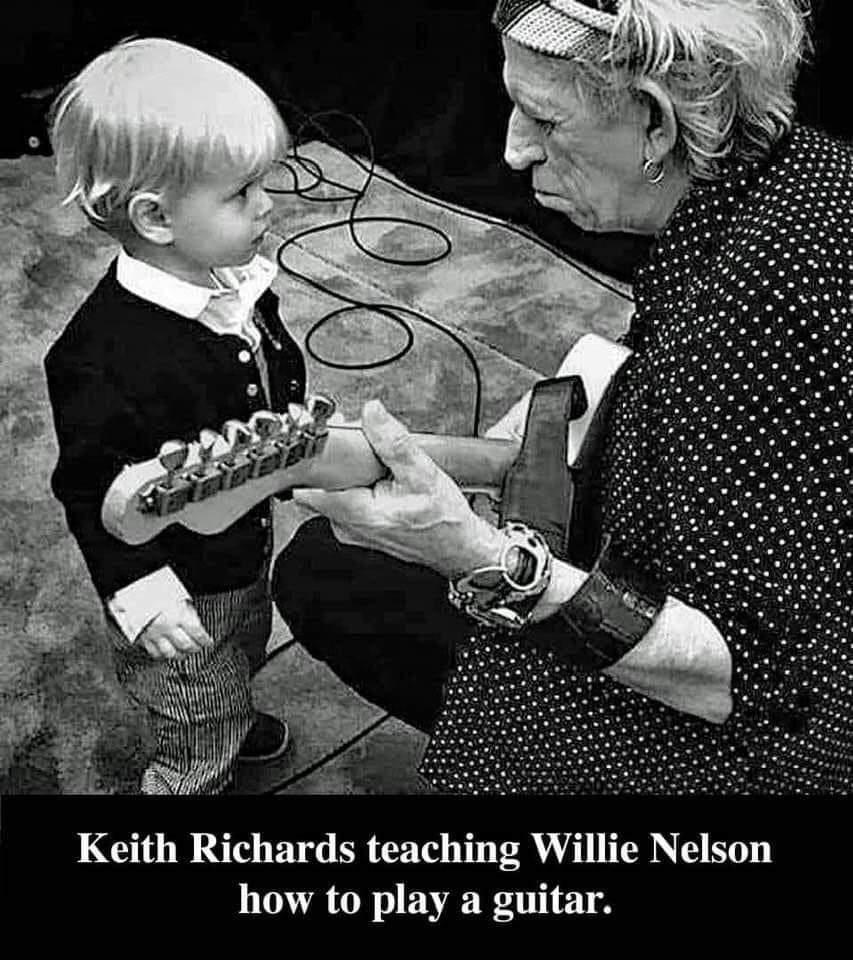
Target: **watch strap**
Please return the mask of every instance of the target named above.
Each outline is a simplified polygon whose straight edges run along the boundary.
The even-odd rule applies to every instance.
[[[456,607],[480,623],[508,631],[519,631],[528,624],[530,615],[550,581],[552,562],[550,549],[540,533],[524,524],[509,522],[502,529],[506,537],[506,542],[497,565],[477,569],[449,583],[448,600]]]

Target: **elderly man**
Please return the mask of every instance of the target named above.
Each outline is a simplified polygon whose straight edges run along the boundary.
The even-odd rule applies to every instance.
[[[654,236],[652,253],[635,278],[636,311],[624,343],[634,352],[617,389],[602,461],[601,549],[590,568],[543,548],[534,529],[495,528],[473,513],[456,485],[416,448],[404,427],[373,402],[364,409],[364,432],[392,475],[368,490],[297,492],[297,498],[331,520],[309,522],[276,564],[275,596],[297,639],[364,695],[433,735],[421,770],[440,790],[456,792],[601,793],[802,793],[850,791],[853,760],[850,598],[841,571],[850,552],[843,521],[849,507],[849,388],[853,158],[849,148],[793,123],[792,88],[804,41],[804,18],[796,1],[674,0],[500,0],[495,16],[505,51],[504,83],[513,105],[506,145],[507,163],[530,172],[536,198],[588,231],[632,231]],[[511,624],[478,626],[506,602],[516,605]],[[493,589],[465,593],[475,578],[492,579]]]

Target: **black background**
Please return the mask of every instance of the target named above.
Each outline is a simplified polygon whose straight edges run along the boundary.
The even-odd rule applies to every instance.
[[[850,853],[849,800],[581,798],[502,800],[376,797],[244,798],[168,801],[127,798],[24,797],[0,800],[0,903],[7,930],[24,930],[31,947],[52,933],[67,937],[67,945],[159,946],[228,929],[263,932],[264,940],[282,951],[297,949],[294,931],[308,926],[350,932],[385,934],[407,949],[431,929],[416,916],[371,927],[365,911],[353,918],[331,918],[315,907],[306,919],[236,917],[237,883],[264,890],[386,889],[398,881],[423,890],[480,890],[487,896],[494,889],[535,889],[543,881],[570,889],[605,889],[614,908],[611,917],[530,918],[499,926],[484,917],[442,921],[437,930],[526,931],[529,951],[551,953],[539,931],[558,931],[561,955],[578,943],[602,943],[618,934],[644,953],[675,948],[683,954],[710,940],[721,940],[735,951],[748,932],[763,941],[805,932],[814,954],[820,939],[845,930]],[[2,155],[45,152],[43,114],[54,91],[96,53],[129,34],[164,34],[196,45],[243,67],[272,93],[292,127],[302,111],[341,109],[356,113],[370,128],[379,161],[414,185],[475,208],[525,222],[585,261],[626,277],[646,242],[635,237],[582,235],[562,218],[533,206],[523,182],[500,162],[508,105],[500,84],[500,48],[489,20],[493,0],[336,3],[238,2],[203,9],[180,4],[54,3],[30,0],[7,15],[1,39]],[[197,829],[240,836],[257,830],[270,840],[322,839],[330,831],[361,846],[372,833],[398,840],[434,838],[441,831],[487,839],[524,841],[524,869],[506,874],[493,867],[339,867],[75,866],[77,831],[112,831],[120,838],[159,830],[176,840]],[[545,868],[537,863],[527,834],[548,831],[615,831],[642,844],[649,831],[709,832],[720,839],[769,839],[775,848],[772,866],[628,866]],[[853,134],[853,117],[845,100],[849,35],[842,27],[843,1],[815,3],[816,52],[798,87],[801,118],[845,137]],[[344,123],[334,133],[356,150],[363,147],[358,138]],[[110,940],[105,931],[115,924],[120,933]]]
[[[3,101],[2,156],[47,151],[43,114],[52,94],[93,56],[128,35],[162,35],[181,40],[229,60],[258,80],[279,104],[292,129],[302,113],[334,109],[355,113],[370,129],[379,162],[411,184],[443,198],[529,225],[574,256],[625,280],[649,243],[644,237],[583,234],[563,216],[533,204],[524,177],[514,174],[502,163],[503,141],[509,106],[500,82],[501,54],[497,33],[489,23],[495,0],[364,0],[360,2],[239,0],[204,6],[152,0],[148,3],[84,2],[51,3],[41,0],[20,3],[11,22],[3,23],[0,95]],[[813,0],[814,53],[797,86],[801,119],[843,136],[853,136],[853,115],[841,96],[849,87],[842,0]],[[338,120],[331,132],[354,149],[363,151],[363,140],[352,126]],[[28,146],[29,137],[36,136],[38,145]]]
[[[313,797],[155,800],[132,798],[5,798],[0,806],[0,864],[4,913],[21,923],[41,920],[61,931],[65,924],[93,919],[92,932],[115,924],[125,945],[146,932],[162,945],[179,932],[220,936],[223,931],[263,932],[265,942],[292,950],[293,940],[267,941],[268,936],[290,938],[298,928],[333,929],[351,937],[352,948],[366,935],[381,934],[403,946],[417,943],[424,934],[463,929],[502,936],[521,930],[533,950],[547,953],[544,942],[529,937],[557,933],[568,945],[626,937],[645,954],[675,947],[682,954],[719,939],[736,952],[750,933],[769,945],[771,938],[807,933],[812,954],[820,957],[819,941],[846,932],[851,846],[846,799],[575,798]],[[165,832],[188,857],[190,831],[229,832],[236,841],[256,831],[269,841],[323,840],[329,832],[356,843],[357,861],[348,866],[75,864],[79,849],[78,831],[110,831],[113,839],[129,839],[131,833]],[[460,841],[468,830],[479,840],[520,841],[522,870],[502,873],[496,865],[388,866],[367,864],[366,841],[372,835],[395,841],[436,839],[442,830]],[[608,916],[520,917],[508,925],[491,921],[491,894],[496,890],[536,890],[542,882],[568,890],[604,890],[613,912]],[[770,841],[774,862],[768,865],[652,865],[648,861],[650,831],[693,839],[704,830],[715,840]],[[637,865],[541,865],[528,834],[538,832],[614,831],[639,845],[641,856]],[[462,918],[450,905],[435,926],[416,916],[393,918],[381,925],[370,923],[370,890],[389,890],[400,881],[410,889],[451,891],[454,904],[463,890],[477,890],[483,895],[483,916]],[[238,916],[240,882],[257,891],[316,890],[315,902],[306,916]],[[324,894],[330,885],[362,894],[363,909],[353,917],[327,915]],[[260,942],[245,940],[243,947],[260,950]]]

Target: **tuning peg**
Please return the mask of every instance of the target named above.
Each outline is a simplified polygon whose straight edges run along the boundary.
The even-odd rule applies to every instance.
[[[289,403],[287,412],[294,426],[300,429],[304,429],[312,424],[312,418],[309,412],[303,405],[295,403]]]
[[[337,409],[337,405],[334,399],[326,395],[320,394],[314,394],[309,396],[306,402],[306,407],[314,422],[314,428],[317,433],[321,433],[325,431],[327,422]]]
[[[264,456],[259,458],[259,450],[252,448],[258,438],[249,425],[233,418],[225,422],[222,431],[230,450],[222,457],[222,465],[225,474],[222,489],[232,489],[241,485],[254,476],[258,476],[262,466],[259,461],[263,460],[264,470],[271,464],[276,465],[280,457],[276,451],[272,460]]]
[[[200,431],[199,438],[199,456],[202,467],[206,467],[213,457],[214,450],[220,438],[220,434],[213,430],[205,428]]]
[[[222,432],[232,451],[235,452],[251,444],[253,437],[252,431],[247,424],[235,419],[230,419],[224,423]]]
[[[253,413],[249,421],[249,428],[263,440],[267,440],[281,433],[282,431],[282,422],[279,416],[269,411],[258,411]]]
[[[282,433],[286,436],[292,432],[294,425],[293,419],[290,414],[289,410],[278,414],[280,420]]]
[[[163,443],[158,454],[158,459],[161,465],[167,472],[167,485],[171,484],[174,474],[183,466],[186,461],[188,453],[188,445],[182,441],[171,440]]]

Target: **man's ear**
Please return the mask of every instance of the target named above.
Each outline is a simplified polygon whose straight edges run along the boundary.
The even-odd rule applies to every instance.
[[[659,163],[665,163],[674,150],[678,139],[679,127],[672,99],[663,87],[652,79],[644,78],[636,82],[634,89],[643,95],[646,106],[646,115],[644,135],[644,150],[646,159]]]
[[[134,195],[128,203],[127,208],[128,219],[134,230],[140,237],[152,243],[165,246],[173,242],[173,235],[169,211],[161,194],[150,192],[141,192]]]

